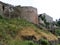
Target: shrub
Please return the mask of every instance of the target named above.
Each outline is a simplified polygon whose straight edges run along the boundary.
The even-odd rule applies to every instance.
[[[57,36],[60,36],[60,29],[56,29],[55,31]]]
[[[2,19],[3,18],[0,14],[0,19]]]
[[[13,40],[9,41],[7,45],[38,45],[36,44],[31,41],[26,41],[28,40],[23,41],[17,40]]]
[[[48,41],[49,40],[47,40],[43,38],[41,39],[40,40],[42,45],[50,45]]]

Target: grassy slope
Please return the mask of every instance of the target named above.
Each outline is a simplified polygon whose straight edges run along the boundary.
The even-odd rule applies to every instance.
[[[35,32],[35,34],[34,35],[37,36],[37,38],[40,38],[40,35],[41,37],[46,37],[48,40],[52,39],[52,40],[56,40],[57,38],[52,34],[50,32],[47,33],[47,31],[43,31],[39,29],[34,24],[31,24],[31,23],[25,20],[16,18],[15,19],[0,19],[0,43],[2,43],[2,44],[6,44],[6,45],[28,45],[28,43],[31,43],[26,41],[22,41],[17,38],[19,37],[19,33],[20,33],[20,31],[26,30],[26,31],[29,30],[30,31],[31,30],[31,33],[30,34],[32,34],[32,33]],[[53,36],[53,38],[51,36]],[[31,28],[29,29],[29,28]],[[32,31],[34,31],[32,32]],[[24,33],[23,33],[24,34]],[[28,34],[28,33],[27,34]],[[38,35],[38,36],[37,35]],[[33,43],[33,42],[32,42]],[[35,45],[35,44],[34,45]]]

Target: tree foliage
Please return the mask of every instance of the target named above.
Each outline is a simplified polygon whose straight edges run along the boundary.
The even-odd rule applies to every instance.
[[[56,25],[60,27],[60,19],[59,19],[55,22],[57,22]]]

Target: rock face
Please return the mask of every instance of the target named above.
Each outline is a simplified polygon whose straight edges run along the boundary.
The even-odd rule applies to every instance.
[[[54,22],[53,21],[53,18],[45,13],[43,13],[42,16],[45,16],[46,21],[50,23]]]
[[[58,40],[53,40],[55,41],[49,41],[50,45],[58,45]]]
[[[30,22],[35,23],[33,24],[38,24],[38,20],[37,9],[33,7],[29,6],[25,6],[21,7],[19,6],[15,6],[15,7],[9,4],[6,4],[2,2],[0,2],[0,13],[3,14],[4,14],[4,16],[8,18],[11,18],[16,17],[14,18],[19,17],[25,19]]]

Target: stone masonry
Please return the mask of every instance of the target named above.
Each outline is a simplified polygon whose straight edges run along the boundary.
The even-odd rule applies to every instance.
[[[1,16],[5,17],[4,16],[8,18],[16,17],[14,18],[18,17],[22,18],[26,20],[35,24],[38,24],[38,18],[37,9],[33,7],[29,6],[13,6],[9,4],[6,4],[2,2],[0,2],[0,13],[4,15]]]
[[[38,24],[38,20],[37,9],[29,6],[30,7],[23,6],[25,7],[21,7],[21,11],[20,14],[21,12],[20,16],[21,18],[26,19],[26,20],[34,23],[34,24]]]

